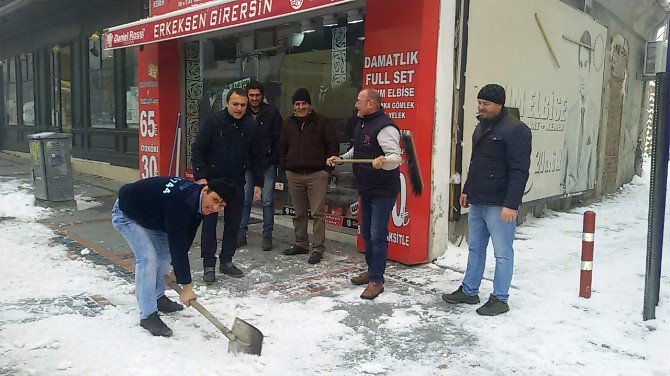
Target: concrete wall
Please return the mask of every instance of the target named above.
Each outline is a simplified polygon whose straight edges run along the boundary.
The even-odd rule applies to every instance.
[[[595,192],[596,197],[615,191],[622,185],[630,181],[636,172],[640,159],[646,116],[648,82],[641,80],[640,74],[644,57],[645,41],[650,40],[658,27],[665,17],[666,13],[656,0],[632,1],[602,0],[594,1],[590,14],[608,29],[607,37],[602,102],[602,112],[598,142],[598,151],[597,180]]]

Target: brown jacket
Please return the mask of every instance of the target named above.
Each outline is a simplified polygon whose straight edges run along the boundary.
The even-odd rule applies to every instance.
[[[309,115],[303,118],[299,118],[293,115],[284,120],[279,143],[279,165],[286,170],[299,173],[309,173],[324,170],[329,172],[333,169],[326,165],[326,159],[331,156],[339,154],[339,140],[328,118],[313,111]]]

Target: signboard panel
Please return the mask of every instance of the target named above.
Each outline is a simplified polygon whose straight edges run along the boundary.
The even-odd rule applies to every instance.
[[[470,13],[464,114],[463,171],[466,176],[472,149],[472,135],[477,122],[476,115],[477,107],[476,96],[481,87],[489,83],[497,83],[506,88],[506,106],[518,108],[521,120],[531,128],[533,137],[530,175],[523,201],[528,201],[557,196],[575,194],[594,188],[595,177],[597,136],[600,122],[604,56],[607,29],[587,15],[557,1],[541,0],[530,2],[523,0],[483,0],[470,3]],[[547,45],[552,47],[556,57],[555,61]],[[548,38],[545,42],[541,27]]]
[[[157,16],[176,11],[191,7],[205,3],[215,1],[213,0],[150,0],[150,16]]]
[[[104,33],[104,49],[113,49],[174,39],[204,33],[275,18],[348,2],[353,0],[239,0],[237,1],[213,1],[194,6],[182,12],[174,12],[111,28]]]
[[[394,207],[389,225],[389,245],[388,258],[402,263],[411,264],[426,262],[428,255],[428,234],[430,215],[430,184],[435,102],[435,78],[436,70],[438,15],[439,1],[433,0],[413,1],[409,8],[404,0],[368,0],[366,8],[366,22],[364,56],[363,86],[377,89],[382,97],[382,104],[388,116],[394,120],[401,130],[410,130],[414,140],[424,185],[423,195],[419,197],[412,195],[408,170],[406,165],[401,166],[401,189]],[[359,249],[364,248],[359,236]],[[389,20],[402,20],[402,22],[389,22]]]

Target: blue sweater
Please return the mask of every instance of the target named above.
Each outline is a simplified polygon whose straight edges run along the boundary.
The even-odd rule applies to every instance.
[[[203,217],[200,213],[200,195],[204,186],[175,177],[153,177],[124,185],[119,191],[119,207],[125,215],[147,229],[166,232],[168,238],[169,248],[177,283],[184,284],[191,284],[191,279],[188,252]]]

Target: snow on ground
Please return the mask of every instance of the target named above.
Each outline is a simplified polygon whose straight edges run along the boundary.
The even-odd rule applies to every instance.
[[[0,373],[23,375],[163,375],[177,372],[195,375],[530,375],[600,374],[637,375],[670,375],[670,267],[667,254],[663,264],[660,303],[656,310],[657,320],[642,321],[642,313],[647,231],[648,178],[635,178],[632,183],[595,204],[563,213],[549,211],[544,218],[531,218],[517,230],[515,275],[510,298],[511,312],[494,318],[483,318],[473,313],[476,307],[446,306],[436,294],[426,294],[429,289],[450,292],[459,286],[467,256],[467,244],[450,247],[445,255],[430,266],[394,269],[394,273],[407,273],[412,284],[424,289],[389,289],[379,298],[392,306],[360,301],[360,290],[347,287],[332,290],[332,295],[288,300],[273,292],[266,296],[253,291],[236,295],[223,286],[214,288],[198,287],[199,301],[226,325],[231,325],[233,316],[243,317],[255,325],[261,323],[265,338],[262,357],[227,354],[227,340],[193,309],[162,317],[175,333],[171,338],[150,337],[139,325],[133,285],[78,255],[68,255],[64,246],[53,241],[54,232],[34,220],[50,215],[49,210],[33,206],[30,188],[17,182],[0,182],[0,275],[4,276],[0,289]],[[593,296],[589,299],[578,298],[582,214],[586,209],[597,212]],[[491,250],[480,296],[484,302],[491,290],[493,259]],[[355,313],[371,306],[386,309],[371,320],[362,322]],[[86,303],[89,296],[100,295],[115,303],[104,308]],[[365,338],[380,336],[371,350]],[[434,331],[453,326],[435,338]],[[398,354],[417,352],[411,359]]]

